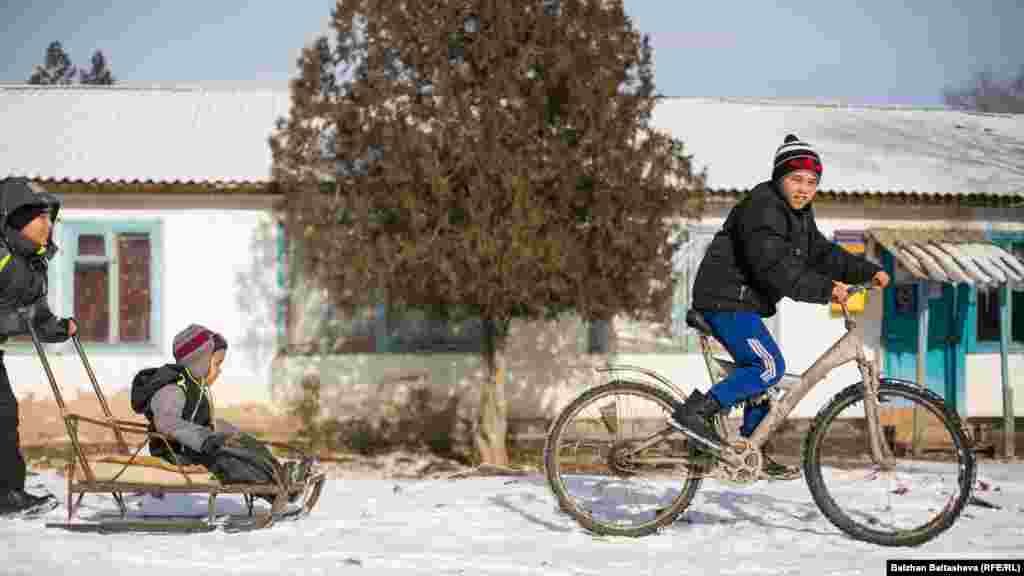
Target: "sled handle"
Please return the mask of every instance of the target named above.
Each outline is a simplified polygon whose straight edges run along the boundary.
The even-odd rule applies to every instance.
[[[120,427],[117,423],[109,407],[109,405],[99,385],[98,381],[85,352],[79,337],[78,331],[71,337],[77,352],[89,377],[92,386],[104,413],[107,418],[113,425],[114,432],[119,445],[123,451],[128,451],[128,446],[122,434]]]
[[[18,312],[28,329],[32,339],[35,349],[50,383],[56,401],[60,410],[62,419],[66,419],[66,407],[64,403],[60,389],[53,374],[52,370],[37,334],[34,324],[33,324],[26,308],[19,308]]]
[[[62,417],[69,429],[69,435],[73,435],[67,420],[67,410],[60,389],[31,318],[28,308],[19,308],[18,312],[25,323],[32,338],[33,344],[49,381]],[[82,361],[106,418],[112,424],[117,441],[122,451],[127,451],[128,447],[120,428],[116,423],[105,397],[100,388],[94,372],[86,356],[77,332],[71,337]]]

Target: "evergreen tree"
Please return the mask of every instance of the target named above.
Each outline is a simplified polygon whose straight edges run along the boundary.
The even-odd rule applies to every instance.
[[[80,78],[81,84],[104,85],[111,85],[115,83],[115,79],[111,72],[106,58],[101,50],[97,50],[92,57],[91,62],[91,68],[87,71],[82,71]]]
[[[998,80],[988,71],[977,74],[967,86],[957,89],[948,89],[944,91],[944,100],[949,107],[995,113],[1024,113],[1024,66],[1021,66],[1016,75],[1006,79]]]
[[[285,210],[291,237],[301,242],[305,270],[325,288],[335,304],[352,309],[383,299],[390,305],[425,310],[453,320],[470,317],[483,322],[482,353],[485,369],[474,441],[483,462],[506,464],[505,348],[511,319],[546,319],[570,311],[586,319],[607,319],[617,314],[663,319],[673,290],[672,262],[678,218],[700,214],[704,176],[693,172],[682,143],[655,129],[650,122],[655,100],[651,44],[634,27],[620,0],[421,0],[340,0],[331,16],[339,43],[335,51],[320,42],[304,51],[298,78],[292,82],[292,108],[271,139],[275,179],[286,193]]]
[[[58,84],[65,85],[73,83],[77,73],[69,57],[59,41],[54,41],[47,47],[45,58],[45,64],[41,66],[37,65],[34,71],[27,83],[41,85]]]

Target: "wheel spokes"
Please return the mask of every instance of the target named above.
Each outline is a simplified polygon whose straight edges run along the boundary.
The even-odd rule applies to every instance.
[[[857,534],[878,541],[925,541],[946,528],[956,517],[950,515],[954,504],[963,502],[969,481],[964,475],[973,475],[973,462],[963,447],[959,429],[945,414],[941,407],[927,400],[917,390],[891,390],[880,396],[879,416],[893,460],[890,466],[882,466],[872,460],[867,424],[862,398],[851,399],[846,405],[839,406],[829,422],[822,429],[822,436],[815,440],[815,463],[820,469],[822,506],[828,516],[843,529],[859,526]]]
[[[670,407],[668,403],[642,391],[634,390],[613,390],[575,407],[575,412],[567,416],[554,445],[557,475],[568,505],[599,526],[629,529],[650,524],[682,497],[688,472],[687,445],[666,423]]]

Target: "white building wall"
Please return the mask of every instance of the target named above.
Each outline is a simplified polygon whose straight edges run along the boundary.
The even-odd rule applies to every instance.
[[[969,417],[1003,418],[1003,399],[1001,373],[1001,357],[997,354],[968,354],[966,365],[966,410]],[[1009,381],[1013,391],[1013,410],[1016,417],[1024,416],[1024,353],[1009,353],[1008,362]]]
[[[445,395],[456,389],[475,401],[475,381],[481,376],[479,359],[471,355],[357,355],[310,359],[291,358],[270,370],[276,342],[273,306],[261,292],[238,282],[240,273],[263,289],[273,289],[277,269],[264,256],[274,253],[273,239],[266,240],[254,251],[252,241],[261,222],[269,221],[267,209],[185,209],[168,207],[154,210],[108,210],[69,208],[62,212],[63,219],[160,219],[163,223],[162,250],[162,334],[158,336],[159,345],[147,353],[133,354],[87,347],[94,370],[109,395],[128,389],[132,377],[139,369],[169,361],[172,335],[192,321],[221,331],[231,344],[223,375],[215,390],[218,405],[257,402],[279,408],[274,389],[287,389],[309,364],[319,366],[328,396],[336,409],[357,409],[381,395],[399,394],[410,382],[426,383]],[[608,380],[592,368],[607,361],[641,366],[658,371],[685,389],[707,390],[710,384],[702,358],[697,354],[620,354],[610,357],[583,354],[577,345],[566,341],[565,333],[578,328],[564,324],[518,328],[520,337],[509,351],[508,392],[510,417],[527,419],[551,417],[582,389]],[[847,205],[819,205],[817,223],[828,238],[835,229],[863,229],[874,226],[932,226],[944,223],[1006,229],[1023,229],[1012,214],[946,209],[903,209],[891,207],[874,212]],[[786,358],[788,373],[803,373],[843,332],[842,319],[832,317],[827,307],[783,300],[777,316],[768,322]],[[968,415],[1001,415],[999,355],[970,355],[966,366]],[[49,386],[36,356],[24,348],[20,351],[7,350],[5,362],[17,395],[50,396]],[[796,417],[812,416],[839,390],[860,380],[855,365],[838,368],[797,406]],[[89,385],[71,344],[48,346],[55,374],[66,390],[89,390]],[[874,358],[879,345],[882,309],[880,298],[871,297],[865,314],[859,316],[869,356]],[[1018,413],[1024,413],[1024,354],[1011,354],[1010,365]],[[721,224],[728,206],[713,206],[700,225],[715,228]],[[66,315],[59,282],[51,289],[51,305],[58,315]],[[251,309],[240,302],[246,297],[253,305]]]
[[[163,333],[156,335],[156,345],[143,353],[130,353],[84,345],[97,378],[108,396],[129,389],[132,377],[142,368],[172,361],[171,342],[174,335],[190,323],[202,324],[222,333],[230,344],[222,376],[213,389],[219,406],[247,402],[268,402],[270,397],[269,367],[275,346],[275,329],[271,303],[261,298],[253,283],[265,289],[274,287],[276,268],[263,269],[265,261],[257,263],[258,254],[273,254],[273,239],[265,242],[254,252],[252,242],[261,222],[270,222],[267,210],[193,209],[122,210],[68,209],[60,212],[63,220],[81,219],[119,221],[139,219],[158,219],[163,223],[161,258],[152,262],[161,266],[161,301],[154,304],[161,309]],[[18,350],[8,344],[4,360],[17,397],[31,393],[42,399],[52,396],[44,371],[32,347],[22,346]],[[67,395],[73,396],[78,389],[91,394],[90,383],[70,341],[63,344],[46,346],[55,375]],[[61,282],[51,282],[50,307],[61,318],[73,312],[65,309]],[[72,247],[62,247],[55,260],[66,256]],[[240,303],[247,298],[253,309]],[[248,284],[239,283],[240,274]]]
[[[710,388],[710,381],[701,355],[692,353],[622,353],[606,356],[582,354],[576,345],[553,345],[566,330],[575,330],[568,322],[555,325],[522,327],[513,336],[508,356],[507,397],[511,419],[551,418],[583,389],[608,381],[609,375],[596,373],[593,368],[606,362],[634,365],[657,371],[685,390]],[[446,396],[456,391],[475,403],[477,394],[475,384],[482,376],[478,358],[471,355],[447,354],[415,355],[363,354],[312,359],[288,358],[275,376],[281,384],[294,384],[306,368],[318,367],[329,400],[325,409],[351,413],[378,406],[382,398],[399,396],[410,383],[427,386]],[[955,206],[933,207],[888,205],[874,209],[860,204],[819,202],[816,217],[821,232],[830,239],[835,230],[863,230],[873,227],[925,227],[948,226],[1024,230],[1020,211],[968,209]],[[801,374],[844,333],[842,317],[832,317],[829,307],[783,300],[775,317],[765,322],[776,336],[787,363],[787,372]],[[999,414],[1001,402],[992,403],[992,393],[999,397],[999,355],[969,355],[966,371],[968,415]],[[835,370],[812,390],[795,409],[794,417],[813,417],[838,391],[861,380],[858,368],[852,363]],[[869,359],[879,360],[883,306],[882,298],[871,293],[864,313],[856,315]],[[714,229],[720,226],[731,204],[712,204],[698,225]],[[1024,376],[1013,376],[1019,414],[1024,408]],[[1024,354],[1012,354],[1011,371],[1020,374],[1024,364]]]

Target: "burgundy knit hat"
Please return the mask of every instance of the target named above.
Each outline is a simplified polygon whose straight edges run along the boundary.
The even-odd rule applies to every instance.
[[[173,354],[176,362],[187,367],[196,377],[203,378],[208,374],[210,359],[217,350],[227,349],[226,340],[219,334],[200,325],[192,324],[175,336],[173,343]]]

